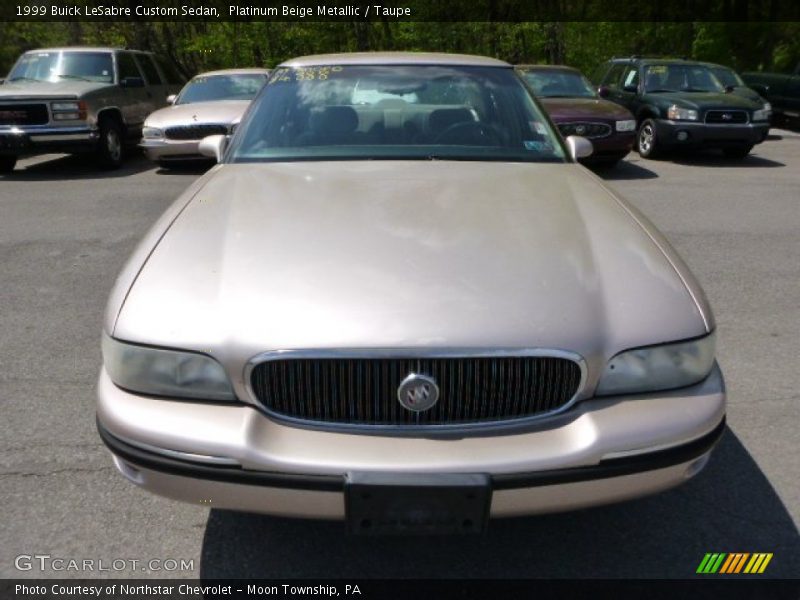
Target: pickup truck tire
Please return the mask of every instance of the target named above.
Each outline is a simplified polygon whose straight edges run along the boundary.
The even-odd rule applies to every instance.
[[[657,158],[661,153],[660,144],[657,139],[656,122],[649,118],[642,121],[637,132],[637,149],[641,157],[652,159]]]
[[[16,165],[17,159],[15,156],[0,156],[0,173],[11,173]]]
[[[99,130],[99,139],[97,153],[98,162],[102,168],[109,169],[117,169],[122,165],[123,159],[123,141],[121,128],[117,121],[111,118],[106,118],[100,121]]]
[[[727,148],[723,149],[723,153],[727,158],[738,159],[743,159],[749,154],[753,147],[752,145],[742,146],[744,147]]]

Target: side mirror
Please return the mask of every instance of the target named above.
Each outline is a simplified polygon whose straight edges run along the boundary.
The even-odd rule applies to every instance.
[[[124,88],[140,88],[145,86],[144,80],[140,77],[125,77],[120,82],[120,86]]]
[[[566,139],[566,143],[571,157],[576,160],[590,156],[593,152],[593,146],[591,141],[581,136],[570,135]]]
[[[205,137],[199,142],[199,151],[201,155],[213,158],[218,162],[222,160],[227,144],[227,136],[219,134]]]
[[[638,85],[634,84],[628,84],[623,87],[624,92],[636,93],[638,90]]]
[[[610,91],[608,87],[603,85],[604,86],[599,86],[597,91],[598,95],[602,98],[606,98],[610,95]]]
[[[176,94],[170,94],[172,95],[168,95],[166,99],[167,104],[171,104],[170,105],[174,104],[175,100],[176,100],[177,96]]]

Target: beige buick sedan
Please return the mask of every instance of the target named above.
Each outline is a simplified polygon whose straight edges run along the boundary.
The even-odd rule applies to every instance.
[[[208,72],[196,76],[185,85],[179,94],[166,98],[171,105],[151,113],[144,123],[140,145],[147,157],[165,167],[171,166],[178,162],[203,158],[198,149],[200,141],[205,137],[216,134],[228,134],[239,121],[255,96],[266,83],[269,73],[267,69],[250,68],[246,69],[232,69]]]
[[[645,217],[576,161],[592,148],[583,138],[562,139],[510,65],[490,58],[429,54],[356,54],[305,57],[281,64],[232,137],[207,137],[200,148],[220,162],[176,200],[143,240],[117,279],[106,313],[97,412],[99,430],[121,474],[136,485],[164,496],[206,506],[287,516],[346,520],[349,532],[482,532],[490,518],[567,510],[637,497],[676,486],[700,472],[724,429],[725,390],[715,358],[715,321],[699,284],[662,235]]]

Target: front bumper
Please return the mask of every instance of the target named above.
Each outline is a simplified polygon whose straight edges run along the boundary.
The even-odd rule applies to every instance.
[[[88,126],[72,127],[30,126],[12,126],[10,127],[0,127],[0,154],[19,156],[38,154],[50,152],[62,152],[67,153],[91,151],[96,148],[99,135],[97,130]]]
[[[630,132],[616,132],[606,137],[602,138],[592,139],[593,149],[593,153],[585,160],[591,163],[593,159],[614,158],[624,157],[632,150],[636,137],[635,131]]]
[[[137,485],[170,498],[221,508],[290,516],[341,519],[345,516],[344,486],[349,477],[363,473],[408,474],[482,473],[490,476],[492,491],[490,516],[499,517],[567,510],[633,498],[675,486],[699,472],[724,428],[725,392],[721,374],[717,367],[701,384],[664,393],[584,401],[568,412],[538,423],[534,429],[482,436],[416,438],[381,436],[302,429],[277,423],[249,405],[204,404],[144,397],[121,390],[102,371],[98,387],[98,426],[120,472]]]
[[[666,146],[677,147],[681,146],[694,147],[702,146],[707,147],[723,147],[754,145],[763,142],[767,137],[770,126],[769,122],[724,125],[720,124],[709,124],[698,122],[657,119],[656,124],[656,133],[658,141]]]
[[[199,146],[200,140],[179,140],[157,139],[142,139],[139,146],[143,151],[148,159],[154,161],[166,161],[195,160],[205,158],[199,151]]]

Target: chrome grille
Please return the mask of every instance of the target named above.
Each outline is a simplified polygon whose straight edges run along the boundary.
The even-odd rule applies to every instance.
[[[565,138],[571,135],[577,135],[592,139],[607,137],[611,134],[612,130],[611,126],[605,123],[595,122],[572,122],[568,123],[559,123],[557,125],[561,133]]]
[[[718,124],[742,124],[748,122],[748,115],[746,111],[738,110],[710,110],[706,112],[705,119],[705,123]]]
[[[468,424],[525,418],[552,412],[564,407],[577,394],[583,374],[579,363],[566,358],[543,356],[493,356],[489,357],[376,358],[282,358],[259,363],[252,368],[250,383],[257,399],[270,413],[306,421],[358,425],[398,425],[403,426]],[[408,411],[399,404],[397,394],[398,386],[410,373],[425,374],[435,379],[440,391],[439,400],[433,408],[423,412]]]
[[[49,123],[49,116],[46,104],[0,104],[0,125],[36,125]]]
[[[227,125],[221,124],[199,124],[195,125],[177,126],[166,128],[164,133],[167,139],[180,140],[199,140],[207,136],[220,134],[224,135],[228,133],[228,129]]]

